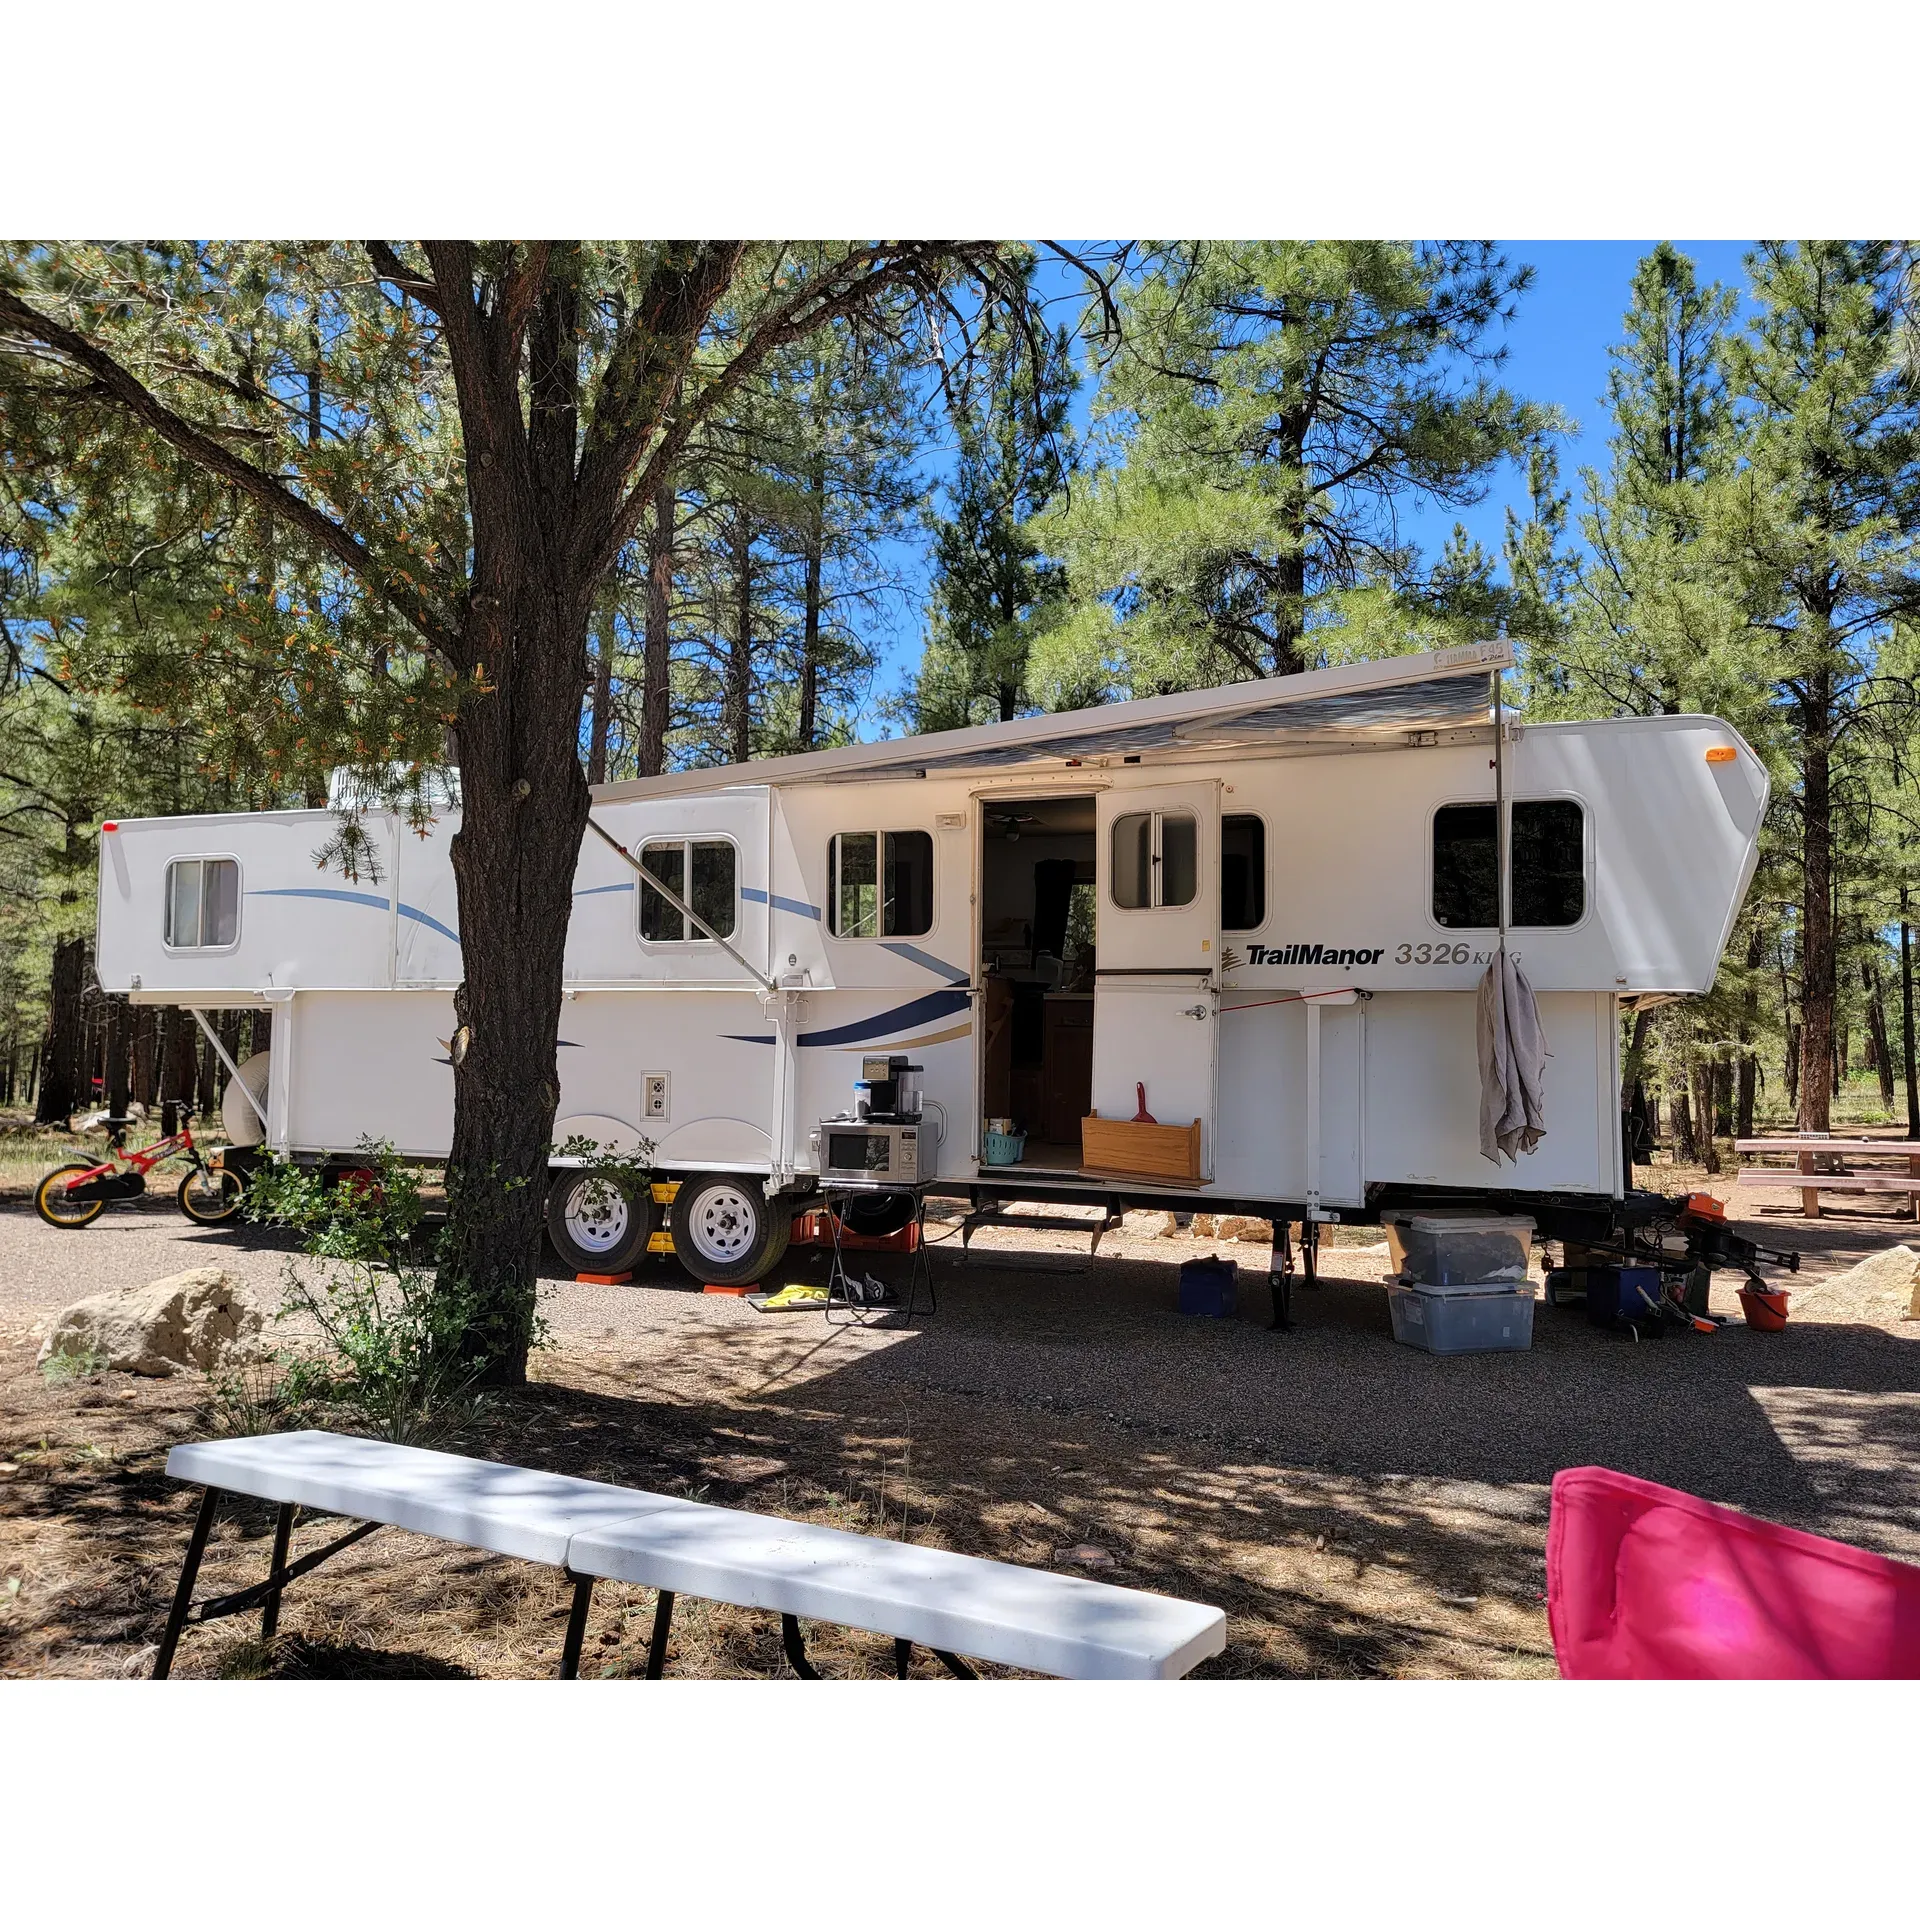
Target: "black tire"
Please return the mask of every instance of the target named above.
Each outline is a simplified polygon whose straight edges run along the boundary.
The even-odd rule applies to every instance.
[[[545,1221],[549,1240],[561,1260],[574,1272],[607,1274],[631,1272],[645,1254],[654,1226],[654,1210],[650,1197],[630,1200],[611,1180],[588,1169],[562,1170],[549,1189]]]
[[[708,1285],[753,1286],[770,1273],[787,1251],[791,1233],[792,1207],[784,1198],[769,1202],[760,1176],[729,1173],[700,1173],[683,1178],[671,1206],[671,1229],[676,1257],[694,1278]]]
[[[34,1198],[35,1211],[46,1224],[65,1229],[83,1228],[99,1217],[107,1204],[105,1198],[63,1204],[61,1190],[67,1177],[92,1170],[97,1163],[67,1163],[49,1172],[37,1186]]]
[[[889,1236],[904,1229],[915,1218],[915,1204],[912,1195],[901,1193],[874,1193],[850,1197],[842,1204],[843,1225],[848,1232],[876,1238]]]
[[[237,1172],[223,1167],[190,1169],[179,1184],[176,1196],[181,1212],[199,1224],[221,1224],[238,1214],[245,1200],[246,1185]]]

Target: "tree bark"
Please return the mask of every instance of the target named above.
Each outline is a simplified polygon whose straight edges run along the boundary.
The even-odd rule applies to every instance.
[[[723,722],[734,764],[745,764],[751,757],[751,714],[753,615],[752,527],[744,506],[736,504],[731,515],[728,538],[734,593],[733,624],[728,646],[723,703]]]
[[[823,572],[826,490],[826,460],[824,450],[815,450],[809,462],[804,550],[804,594],[802,648],[796,743],[801,751],[813,750],[818,722],[818,698],[823,598]]]
[[[86,937],[77,935],[55,940],[50,971],[48,1022],[40,1054],[38,1095],[35,1114],[36,1124],[67,1126],[83,1097],[81,1086],[84,1034],[83,998],[87,959]]]
[[[131,1098],[133,1102],[150,1110],[155,1104],[156,1086],[158,1010],[149,1004],[132,1008]]]
[[[202,1118],[211,1119],[218,1109],[218,1060],[206,1038],[196,1032],[195,1105]]]
[[[665,772],[666,742],[670,719],[671,609],[678,493],[671,473],[663,474],[653,496],[647,544],[647,571],[641,732],[638,747],[638,772],[644,777]]]
[[[1871,1047],[1883,1105],[1891,1114],[1895,1096],[1893,1065],[1890,1049],[1884,997],[1878,962],[1877,941],[1873,953],[1861,963],[1862,984],[1866,991]]]
[[[1920,1140],[1920,1062],[1916,1062],[1916,1044],[1914,994],[1908,890],[1904,885],[1900,890],[1903,1060],[1907,1109],[1907,1138]]]
[[[105,1101],[109,1113],[117,1117],[127,1114],[130,1095],[130,1010],[125,996],[118,994],[105,995],[105,1026],[106,1032],[104,1085]]]
[[[1764,962],[1766,944],[1763,930],[1757,919],[1750,930],[1746,959],[1746,975],[1737,1034],[1739,1048],[1733,1129],[1736,1137],[1750,1137],[1753,1133],[1758,1064],[1754,1044],[1760,1009],[1759,971]]]
[[[1801,708],[1803,751],[1802,787],[1803,845],[1801,1036],[1798,1123],[1802,1131],[1829,1132],[1835,1050],[1836,960],[1832,900],[1833,887],[1831,749],[1832,669],[1826,668],[1810,676],[1807,697]]]
[[[606,779],[616,617],[611,607],[603,610],[596,622],[586,778],[590,786],[600,785]]]
[[[1710,1059],[1694,1062],[1691,1075],[1692,1095],[1699,1160],[1706,1172],[1716,1175],[1721,1170],[1715,1131],[1714,1066]]]

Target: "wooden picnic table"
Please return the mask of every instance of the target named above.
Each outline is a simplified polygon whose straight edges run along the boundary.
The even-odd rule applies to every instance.
[[[1820,1193],[1824,1191],[1882,1192],[1906,1195],[1910,1215],[1920,1219],[1920,1140],[1837,1136],[1804,1133],[1735,1140],[1735,1151],[1743,1155],[1781,1154],[1794,1156],[1795,1168],[1742,1167],[1736,1179],[1742,1185],[1799,1188],[1806,1218],[1821,1218]],[[1820,1156],[1847,1159],[1880,1159],[1906,1162],[1906,1174],[1821,1172],[1815,1163]]]

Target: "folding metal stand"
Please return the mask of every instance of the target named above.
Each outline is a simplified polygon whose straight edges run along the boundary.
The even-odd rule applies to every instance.
[[[829,1221],[832,1256],[827,1284],[826,1321],[832,1326],[836,1304],[847,1317],[837,1324],[867,1325],[884,1316],[899,1315],[909,1323],[914,1316],[922,1278],[929,1298],[925,1311],[929,1316],[937,1312],[937,1298],[925,1231],[925,1188],[861,1186],[843,1187],[823,1187],[822,1192]],[[845,1264],[843,1208],[848,1199],[879,1192],[906,1194],[913,1200],[913,1243],[904,1300],[885,1304],[869,1304],[854,1294]]]

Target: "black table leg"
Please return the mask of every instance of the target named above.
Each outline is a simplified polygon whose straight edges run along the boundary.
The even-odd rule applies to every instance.
[[[151,1677],[157,1681],[168,1676],[178,1642],[186,1623],[198,1571],[220,1498],[220,1490],[209,1486],[205,1491],[190,1540],[175,1596]]]
[[[270,1573],[273,1585],[263,1604],[262,1627],[262,1641],[270,1641],[277,1632],[295,1506],[291,1503],[282,1503],[278,1510]]]
[[[907,1678],[913,1644],[908,1640],[896,1638],[894,1642],[894,1650],[896,1677],[903,1680]]]
[[[674,1605],[674,1593],[661,1589],[658,1597],[644,1678],[657,1681],[662,1678]]]
[[[568,1680],[576,1679],[595,1580],[593,1576],[572,1574],[573,1594],[558,1678]]]
[[[816,1680],[822,1677],[810,1663],[805,1651],[796,1616],[782,1613],[783,1648],[787,1659],[797,1677],[806,1680]]]

